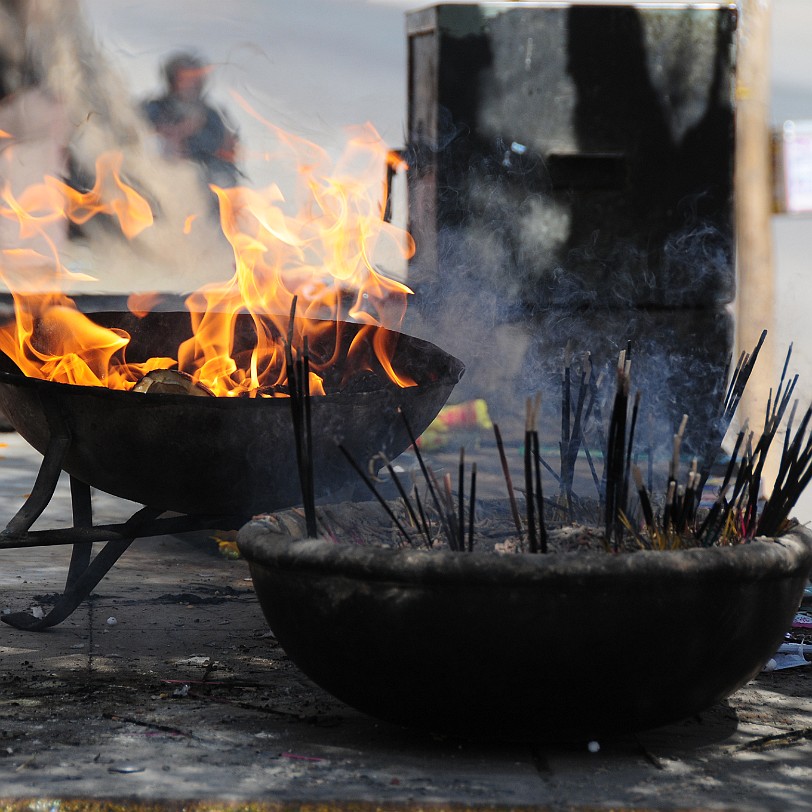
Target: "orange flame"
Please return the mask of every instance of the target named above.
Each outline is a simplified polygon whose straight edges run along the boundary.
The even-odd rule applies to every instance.
[[[160,294],[153,292],[145,292],[143,293],[134,293],[129,296],[127,302],[128,309],[135,315],[142,318],[152,311],[161,300]]]
[[[402,319],[409,288],[377,271],[372,258],[378,245],[390,240],[408,257],[414,248],[410,237],[382,219],[386,204],[385,168],[395,160],[370,124],[355,131],[342,157],[334,164],[320,147],[269,126],[287,159],[297,167],[295,194],[286,197],[278,185],[262,190],[210,187],[219,202],[221,230],[233,250],[235,271],[229,280],[197,290],[185,302],[192,315],[193,337],[179,345],[174,358],[153,358],[142,364],[127,363],[123,356],[130,337],[122,330],[101,328],[77,311],[71,300],[58,294],[25,295],[14,291],[16,322],[0,327],[0,348],[28,375],[58,382],[129,389],[150,369],[177,367],[220,396],[283,395],[286,378],[284,343],[294,296],[298,304],[294,346],[332,334],[335,349],[331,358],[313,358],[310,385],[312,394],[324,394],[323,371],[339,360],[340,330],[335,323],[349,320],[365,324],[346,353],[347,373],[377,367],[401,388],[416,384],[391,366],[396,333],[373,329],[378,326],[397,327]],[[83,193],[50,176],[15,198],[8,186],[0,194],[0,217],[18,222],[21,239],[43,233],[45,226],[60,219],[82,225],[100,214],[112,217],[126,237],[132,240],[154,223],[148,201],[122,179],[123,156],[108,152],[97,159],[94,188]],[[258,339],[248,357],[233,350],[236,315],[247,313],[254,322]],[[143,316],[153,304],[147,296],[131,296],[130,309]],[[193,216],[187,216],[182,233],[190,233]],[[52,243],[55,269],[64,272]],[[5,257],[1,271],[7,282]],[[361,350],[365,341],[372,354]]]
[[[66,201],[64,215],[75,224],[82,225],[99,214],[106,214],[117,218],[122,231],[126,237],[131,239],[153,224],[152,211],[147,201],[131,187],[124,183],[120,175],[123,159],[122,154],[107,152],[98,157],[96,164],[96,181],[92,189],[84,193],[78,192],[68,185],[52,177],[45,178],[45,185],[56,190]]]

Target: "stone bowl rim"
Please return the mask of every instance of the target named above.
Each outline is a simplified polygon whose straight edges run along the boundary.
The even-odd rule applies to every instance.
[[[238,540],[239,547],[247,561],[298,571],[377,581],[427,583],[495,584],[520,580],[528,583],[562,579],[605,578],[613,581],[678,574],[691,579],[741,578],[746,574],[754,580],[786,577],[797,571],[806,558],[807,566],[812,571],[812,531],[800,525],[773,539],[761,537],[748,542],[731,545],[661,551],[647,550],[615,553],[598,551],[590,552],[525,553],[457,552],[446,550],[371,547],[323,539],[295,538],[287,529],[281,529],[266,517],[258,516],[241,529]]]

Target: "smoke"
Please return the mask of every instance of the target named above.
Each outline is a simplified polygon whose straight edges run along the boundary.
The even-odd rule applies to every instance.
[[[730,233],[702,214],[701,196],[683,196],[667,228],[659,222],[649,242],[625,224],[638,225],[626,211],[623,231],[614,231],[613,201],[623,200],[616,190],[588,189],[580,195],[554,190],[539,156],[510,154],[507,164],[499,143],[473,142],[469,132],[447,120],[448,131],[438,134],[444,149],[429,157],[449,184],[438,186],[430,214],[414,203],[436,181],[420,153],[412,163],[412,228],[419,252],[411,266],[409,282],[417,294],[406,326],[458,356],[466,365],[466,375],[453,393],[456,400],[485,397],[495,421],[522,413],[526,397],[544,392],[543,420],[547,429],[561,424],[561,385],[565,348],[573,355],[575,370],[587,353],[597,373],[604,372],[603,397],[612,397],[618,353],[631,347],[632,392],[641,391],[639,442],[659,455],[670,455],[672,435],[686,412],[689,418],[683,449],[688,454],[700,454],[714,423],[724,387],[725,372],[733,342],[733,318],[726,304],[733,292]]]
[[[155,215],[155,224],[129,243],[101,217],[83,227],[83,239],[66,247],[65,260],[98,278],[91,292],[159,289],[181,291],[198,287],[203,282],[228,278],[231,273],[230,250],[217,229],[205,226],[211,223],[211,196],[192,165],[165,160],[158,152],[151,129],[141,115],[126,82],[109,61],[84,18],[78,0],[29,0],[23,3],[6,0],[0,7],[0,62],[3,66],[2,86],[6,93],[39,93],[47,96],[64,125],[66,155],[65,172],[79,179],[94,179],[96,157],[111,150],[123,153],[123,179],[148,200]],[[191,222],[195,237],[183,237]]]

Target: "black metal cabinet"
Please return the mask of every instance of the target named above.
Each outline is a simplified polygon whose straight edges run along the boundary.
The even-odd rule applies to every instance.
[[[451,284],[463,277],[530,306],[612,304],[625,306],[708,307],[731,301],[734,293],[733,195],[735,7],[731,4],[645,3],[627,6],[511,2],[473,5],[441,5],[408,14],[409,74],[408,148],[409,156],[410,228],[418,243],[411,276],[419,281]]]
[[[417,243],[409,274],[427,331],[467,363],[469,371],[457,396],[485,394],[494,401],[541,388],[560,374],[563,346],[591,352],[598,363],[606,363],[631,340],[637,360],[634,385],[644,393],[644,407],[655,414],[662,438],[669,438],[684,411],[690,413],[689,434],[703,433],[715,413],[717,393],[732,346],[733,322],[727,306],[735,295],[735,239],[733,218],[736,10],[734,3],[642,2],[628,5],[551,2],[504,2],[435,6],[407,14],[409,98],[407,143],[410,229]],[[527,342],[519,381],[506,381],[505,329],[520,324]]]

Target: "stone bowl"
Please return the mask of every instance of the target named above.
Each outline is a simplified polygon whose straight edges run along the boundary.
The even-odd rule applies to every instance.
[[[272,631],[295,664],[316,683],[347,704],[380,719],[446,734],[507,739],[586,741],[678,722],[724,699],[756,675],[777,649],[789,627],[812,568],[812,534],[802,527],[775,540],[760,539],[744,545],[667,552],[518,554],[504,555],[392,549],[303,538],[290,512],[256,518],[240,530],[238,544],[249,564],[259,602]]]

